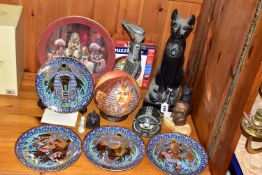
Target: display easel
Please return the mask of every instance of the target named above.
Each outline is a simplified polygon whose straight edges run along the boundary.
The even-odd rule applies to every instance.
[[[39,107],[40,108],[43,110],[47,108],[44,104],[40,98],[37,103],[37,104]],[[83,116],[87,111],[87,105],[84,105],[81,109],[80,108],[78,112],[80,112]]]

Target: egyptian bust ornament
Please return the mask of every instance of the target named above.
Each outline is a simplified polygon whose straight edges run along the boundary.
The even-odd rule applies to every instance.
[[[186,45],[186,39],[189,34],[192,30],[195,22],[195,16],[193,15],[185,19],[181,18],[176,9],[172,12],[171,23],[171,34],[166,44],[163,57],[162,62],[156,73],[155,77],[152,80],[148,91],[144,101],[144,105],[151,105],[160,108],[161,104],[165,102],[169,105],[169,110],[173,108],[178,98],[181,84],[183,80],[184,74],[183,66],[184,62],[184,52]]]

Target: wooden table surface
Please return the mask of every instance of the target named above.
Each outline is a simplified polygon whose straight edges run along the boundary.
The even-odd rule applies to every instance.
[[[86,174],[90,175],[95,174],[95,175],[102,174],[116,174],[135,175],[139,174],[152,175],[164,174],[152,164],[147,156],[145,155],[142,161],[139,165],[132,169],[120,172],[113,172],[104,170],[99,168],[90,162],[82,153],[79,159],[71,166],[63,170],[55,172],[40,173],[32,170],[23,165],[16,157],[14,149],[16,141],[20,135],[30,128],[41,125],[40,121],[43,111],[37,105],[38,97],[34,86],[35,74],[31,73],[25,73],[19,92],[19,96],[10,96],[0,95],[0,174],[6,174],[10,175],[17,174],[21,175],[28,174],[51,174],[74,175],[82,175]],[[142,104],[142,100],[139,105],[133,113],[125,120],[121,122],[111,122],[101,119],[101,125],[116,125],[131,128],[134,117]],[[192,132],[191,137],[198,141],[198,139],[190,117],[189,118],[189,122],[192,128]],[[88,105],[88,112],[95,110],[99,112],[93,101]],[[91,130],[86,130],[86,133],[81,134],[77,131],[77,127],[69,128],[73,130],[82,138]],[[210,174],[209,168],[207,167],[202,174]],[[161,132],[170,132],[164,125]],[[144,139],[145,145],[150,139]],[[142,97],[146,91],[142,89]]]

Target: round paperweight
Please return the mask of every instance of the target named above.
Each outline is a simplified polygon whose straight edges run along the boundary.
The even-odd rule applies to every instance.
[[[101,116],[107,120],[114,121],[118,122],[126,119],[129,113],[130,113],[134,110],[138,103],[140,98],[140,89],[138,85],[134,79],[130,75],[125,72],[121,71],[111,71],[102,76],[98,81],[95,87],[94,93],[94,97],[95,103],[100,110]]]

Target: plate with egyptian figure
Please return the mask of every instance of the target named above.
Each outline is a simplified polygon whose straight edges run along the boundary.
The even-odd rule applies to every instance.
[[[16,143],[15,150],[17,158],[26,166],[34,170],[43,172],[44,171],[57,171],[65,168],[73,164],[78,159],[81,154],[81,141],[79,137],[72,131],[66,128],[60,126],[52,125],[45,125],[33,128],[27,131],[19,137]]]
[[[207,156],[203,148],[195,141],[188,136],[177,133],[164,133],[157,136],[150,140],[147,147],[147,151],[149,158],[155,166],[167,174],[176,175],[185,175],[198,174],[204,170],[207,164]]]
[[[83,144],[83,148],[86,156],[89,160],[100,168],[112,171],[121,171],[133,168],[140,163],[144,155],[144,144],[141,138],[130,130],[121,127],[111,126],[106,126],[94,130],[89,133],[85,138]]]
[[[135,108],[138,105],[140,97],[140,89],[137,83],[132,76],[125,72],[121,71],[112,71],[107,73],[100,77],[96,84],[94,91],[94,99],[95,103],[100,110],[101,116],[108,120],[113,121],[121,121],[127,118],[128,114],[130,114]]]
[[[83,63],[87,67],[89,71],[92,75],[95,82],[97,81],[100,76],[107,72],[112,70],[114,66],[115,62],[115,55],[114,44],[112,39],[109,34],[104,27],[97,22],[91,19],[85,17],[75,16],[70,16],[59,19],[48,25],[40,38],[38,49],[38,55],[40,63],[43,64],[49,60],[54,59],[58,57],[72,57],[77,60]]]
[[[37,74],[36,79],[35,85],[39,96],[45,106],[51,110],[56,112],[63,113],[69,113],[77,111],[81,109],[91,101],[93,92],[93,81],[91,75],[86,67],[80,62],[74,59],[62,57],[60,58],[54,59],[43,65],[42,66]]]

